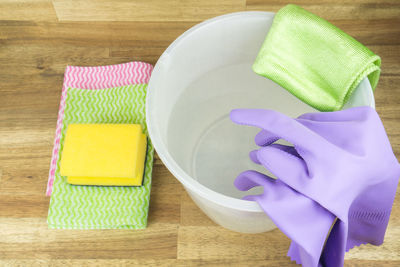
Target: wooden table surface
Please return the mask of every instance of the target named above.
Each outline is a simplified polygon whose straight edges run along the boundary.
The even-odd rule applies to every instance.
[[[148,228],[144,230],[48,230],[46,222],[49,200],[45,193],[64,71],[66,65],[96,65],[113,64],[137,60],[154,64],[167,46],[177,37],[193,25],[208,18],[231,12],[246,10],[276,11],[288,1],[274,0],[269,1],[255,0],[156,1],[140,0],[135,1],[117,0],[113,1],[79,0],[0,0],[0,265],[103,265],[200,266],[228,265],[237,266],[296,266],[286,256],[290,240],[277,229],[267,233],[253,235],[236,233],[219,227],[211,221],[197,208],[177,181],[156,156]],[[291,0],[295,3],[327,19],[366,45],[381,57],[383,62],[381,78],[376,91],[376,103],[396,155],[400,157],[400,0],[370,0]],[[384,243],[380,248],[368,245],[353,249],[346,256],[345,266],[400,266],[400,197],[398,192]]]

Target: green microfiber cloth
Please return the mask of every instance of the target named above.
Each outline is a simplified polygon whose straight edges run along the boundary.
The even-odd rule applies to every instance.
[[[374,90],[379,81],[381,58],[353,38],[325,20],[295,5],[290,4],[279,10],[275,17],[270,30],[253,65],[253,71],[274,81],[307,104],[321,111],[335,111],[341,109],[361,81],[367,76]]]
[[[77,186],[68,184],[65,177],[60,176],[60,163],[67,126],[71,123],[119,123],[140,124],[147,135],[147,129],[145,121],[145,106],[146,84],[137,84],[120,87],[96,90],[74,89],[68,87],[65,113],[61,132],[60,147],[53,192],[51,196],[48,218],[49,228],[66,229],[109,229],[113,228],[124,229],[141,229],[146,228],[150,195],[153,158],[154,149],[148,139],[148,144],[144,179],[142,187]]]

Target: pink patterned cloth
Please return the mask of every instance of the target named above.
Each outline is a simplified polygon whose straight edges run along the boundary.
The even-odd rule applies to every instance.
[[[52,191],[58,157],[58,153],[60,145],[61,130],[65,107],[65,102],[68,88],[91,89],[102,89],[123,86],[133,84],[141,84],[148,83],[153,67],[152,65],[142,62],[131,62],[122,64],[105,66],[91,67],[87,67],[67,66],[64,76],[64,82],[63,84],[57,122],[55,138],[50,167],[48,183],[46,192],[46,196],[50,196]]]

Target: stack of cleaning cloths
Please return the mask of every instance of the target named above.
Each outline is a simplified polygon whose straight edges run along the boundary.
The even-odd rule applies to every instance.
[[[154,150],[149,140],[148,143],[143,186],[137,187],[110,187],[88,186],[76,186],[68,184],[65,177],[60,175],[60,163],[66,131],[69,124],[83,123],[88,124],[140,124],[147,134],[145,119],[145,104],[146,88],[152,69],[152,65],[142,62],[132,62],[113,66],[87,67],[67,67],[65,74],[52,159],[51,163],[47,193],[51,198],[48,217],[48,224],[50,228],[72,229],[101,229],[118,228],[141,229],[146,227],[150,194],[153,156]]]

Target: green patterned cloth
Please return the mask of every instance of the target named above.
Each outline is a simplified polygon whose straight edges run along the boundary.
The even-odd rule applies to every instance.
[[[49,228],[66,229],[109,229],[113,228],[124,229],[141,229],[146,228],[150,195],[153,158],[154,149],[149,139],[143,186],[139,187],[80,186],[70,185],[66,182],[66,177],[60,176],[60,163],[65,135],[68,124],[73,123],[129,123],[141,124],[147,135],[147,129],[145,121],[145,106],[146,84],[138,84],[120,87],[96,90],[76,89],[68,88],[65,113],[62,127],[59,154],[53,192],[51,196],[48,218]]]
[[[272,25],[253,66],[255,72],[274,81],[307,104],[321,111],[333,111],[341,109],[361,81],[368,76],[371,85],[374,90],[379,80],[381,59],[363,45],[341,30],[323,19],[295,5],[287,5],[276,14]]]

